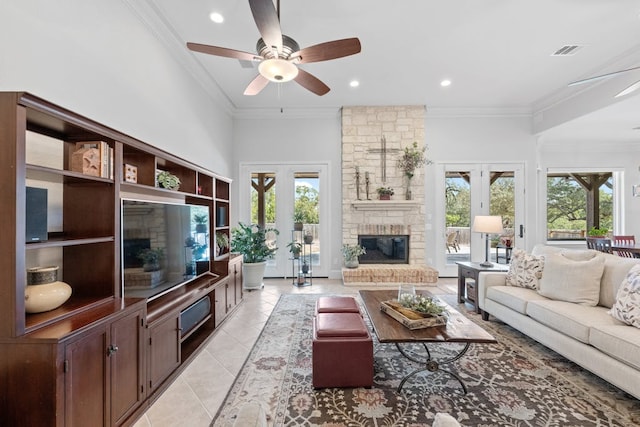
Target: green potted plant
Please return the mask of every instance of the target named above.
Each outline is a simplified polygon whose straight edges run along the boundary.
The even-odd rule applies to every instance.
[[[410,201],[411,197],[411,193],[410,189],[411,181],[415,174],[416,169],[426,164],[431,164],[430,160],[426,158],[426,147],[419,148],[418,143],[414,141],[412,145],[405,148],[402,155],[398,161],[398,168],[402,170],[407,180],[405,191],[405,198]]]
[[[376,190],[379,196],[379,200],[390,200],[391,196],[395,194],[393,189],[390,187],[378,187],[377,190]]]
[[[344,259],[345,267],[350,268],[357,268],[359,265],[358,257],[361,255],[366,254],[366,249],[358,244],[343,244],[342,249],[342,254]]]
[[[159,186],[166,189],[175,190],[179,189],[181,183],[180,179],[176,176],[167,171],[158,171],[156,175],[156,180]]]
[[[291,242],[287,244],[287,246],[294,259],[298,259],[300,255],[302,248],[302,244],[296,241],[291,241]]]
[[[239,223],[237,227],[233,228],[231,242],[231,251],[243,254],[243,288],[249,290],[260,289],[264,286],[263,281],[267,260],[273,257],[278,248],[267,243],[267,234],[272,233],[279,234],[278,230],[274,228],[265,228],[258,225],[250,225]]]
[[[313,234],[309,231],[307,231],[304,236],[303,239],[305,244],[311,244],[313,241]]]
[[[160,269],[160,262],[164,257],[164,252],[163,248],[148,248],[140,251],[137,256],[143,261],[143,271],[148,272],[156,271]]]
[[[303,225],[305,217],[302,211],[297,210],[295,211],[294,212],[293,218],[294,224],[294,230],[297,231],[302,231],[303,229]]]
[[[604,237],[608,234],[608,229],[606,228],[596,228],[595,226],[590,228],[587,234],[588,234],[589,237]]]
[[[193,214],[193,219],[196,225],[195,228],[195,232],[198,233],[207,233],[208,229],[207,225],[208,221],[208,216],[205,214]]]
[[[223,253],[225,249],[229,247],[230,243],[228,235],[225,233],[219,231],[215,233],[216,239],[216,245],[218,249],[217,254]]]

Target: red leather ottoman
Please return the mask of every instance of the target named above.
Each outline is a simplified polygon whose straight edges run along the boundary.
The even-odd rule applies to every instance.
[[[360,313],[359,307],[356,301],[353,297],[326,296],[324,297],[319,297],[316,303],[316,313],[338,313],[343,312]]]
[[[313,388],[342,387],[371,387],[373,383],[373,342],[365,323],[359,312],[357,313],[318,313],[313,320],[312,365]]]

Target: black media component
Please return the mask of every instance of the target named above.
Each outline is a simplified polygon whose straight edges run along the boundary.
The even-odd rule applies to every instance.
[[[45,241],[48,239],[47,228],[47,189],[31,187],[26,187],[26,242],[36,242]]]

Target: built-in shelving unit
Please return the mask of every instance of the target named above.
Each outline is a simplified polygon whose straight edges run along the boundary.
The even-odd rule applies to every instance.
[[[2,203],[0,209],[3,237],[0,241],[0,291],[3,306],[0,312],[0,376],[3,382],[3,392],[12,395],[11,399],[0,399],[0,425],[85,425],[90,418],[93,425],[116,426],[133,424],[205,344],[218,327],[241,301],[241,259],[230,255],[227,247],[219,253],[211,252],[210,261],[200,261],[204,268],[153,298],[133,297],[123,285],[122,199],[165,202],[203,206],[209,213],[210,220],[201,236],[210,250],[216,246],[216,233],[229,234],[230,180],[166,152],[27,93],[0,92],[0,171]],[[28,267],[59,265],[58,279],[72,287],[71,297],[54,310],[28,314],[24,306]],[[47,195],[41,212],[27,206],[27,187],[46,190]],[[157,171],[167,171],[180,179],[179,189],[161,188],[156,181]],[[30,227],[46,220],[45,236],[30,235]]]

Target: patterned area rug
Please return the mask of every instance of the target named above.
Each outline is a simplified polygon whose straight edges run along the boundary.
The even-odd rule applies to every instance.
[[[311,386],[311,320],[317,295],[287,295],[282,296],[211,426],[231,426],[240,408],[248,402],[259,402],[269,416],[269,426],[431,426],[436,412],[448,412],[466,426],[628,426],[640,424],[640,402],[498,321],[485,322],[462,306],[456,308],[494,335],[499,344],[474,344],[454,369],[469,388],[465,396],[458,381],[443,372],[417,374],[409,379],[400,394],[395,391],[402,378],[420,366],[401,356],[394,345],[374,343],[375,378],[373,388],[315,389]],[[460,344],[433,345],[432,356],[437,360],[455,352]],[[455,297],[451,296],[446,301],[455,305]]]

